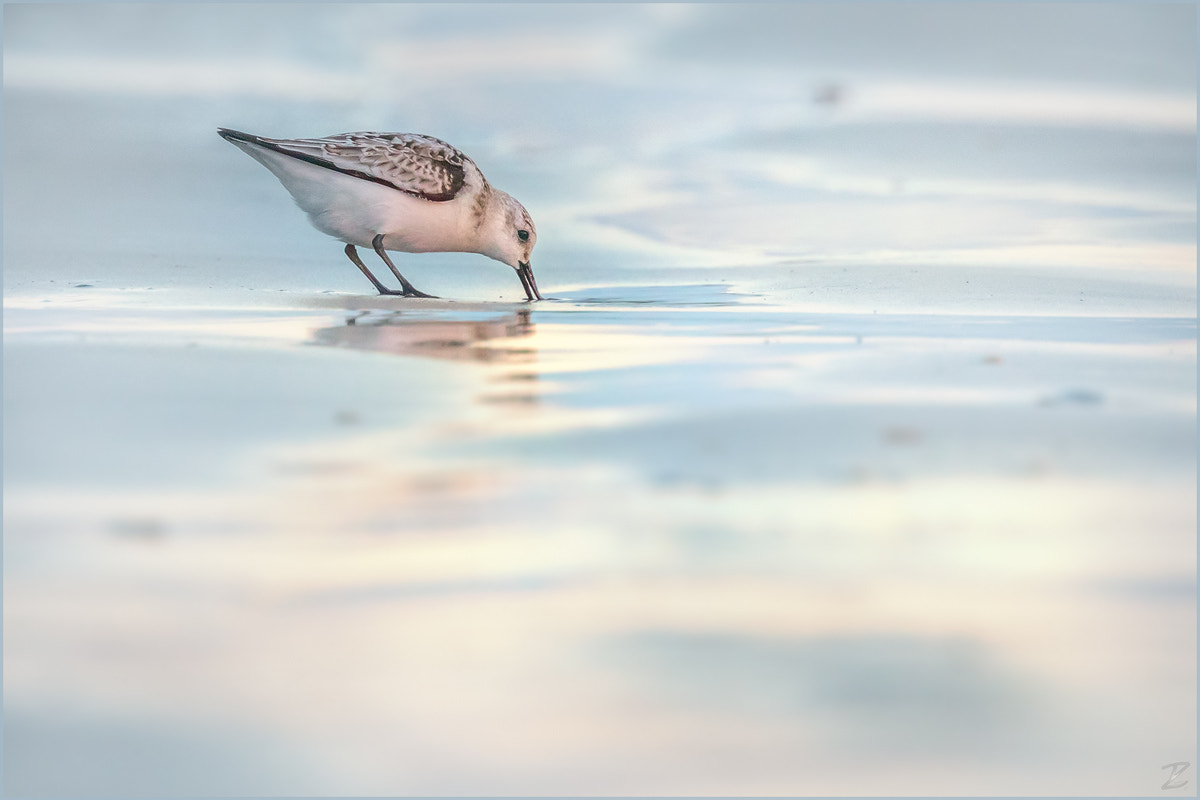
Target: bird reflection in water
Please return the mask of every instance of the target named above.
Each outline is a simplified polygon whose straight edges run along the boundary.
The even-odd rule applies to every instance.
[[[536,330],[529,309],[520,310],[493,317],[459,319],[400,311],[381,312],[361,310],[348,317],[343,325],[315,330],[312,335],[314,344],[398,355],[483,363],[495,368],[489,376],[491,382],[507,385],[510,390],[489,393],[479,398],[482,402],[531,405],[537,403],[537,350],[532,347],[514,346],[513,340],[531,337]]]

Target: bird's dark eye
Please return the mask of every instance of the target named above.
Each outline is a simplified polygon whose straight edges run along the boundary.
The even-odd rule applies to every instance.
[[[522,241],[528,241],[529,237],[529,231],[525,230],[520,230],[517,232],[518,238]]]

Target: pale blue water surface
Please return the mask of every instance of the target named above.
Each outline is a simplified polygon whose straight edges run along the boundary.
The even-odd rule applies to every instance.
[[[14,795],[525,794],[1159,794],[1170,762],[1195,762],[1196,286],[1196,8],[1184,5],[856,4],[787,6],[11,5],[4,7],[4,791]],[[443,301],[375,297],[336,243],[312,229],[270,173],[215,136],[218,125],[282,137],[364,130],[424,131],[460,146],[538,221],[534,268],[547,301],[528,305],[509,269],[474,254],[399,257],[405,276]]]

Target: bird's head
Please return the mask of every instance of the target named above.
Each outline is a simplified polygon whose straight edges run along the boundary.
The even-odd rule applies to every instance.
[[[533,276],[531,265],[531,254],[537,239],[536,227],[526,209],[515,199],[501,190],[494,189],[484,231],[482,253],[511,267],[516,271],[526,291],[528,299],[542,299]]]

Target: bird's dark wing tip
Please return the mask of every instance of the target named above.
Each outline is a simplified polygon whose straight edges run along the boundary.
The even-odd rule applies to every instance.
[[[230,142],[237,141],[257,142],[261,137],[227,128],[218,128],[218,133],[221,137]]]

